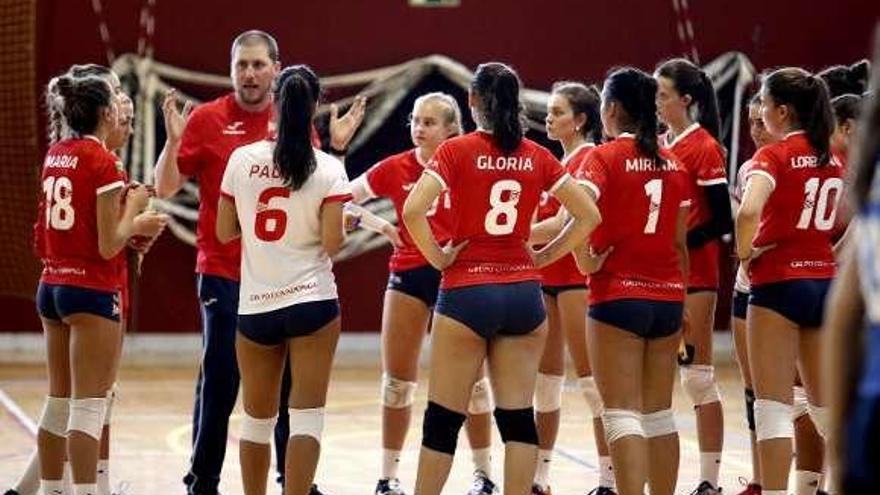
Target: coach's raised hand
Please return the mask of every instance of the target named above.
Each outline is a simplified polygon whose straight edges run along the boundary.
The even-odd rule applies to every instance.
[[[192,108],[192,104],[189,100],[185,103],[182,110],[179,109],[178,100],[175,89],[171,89],[166,92],[162,106],[167,139],[175,143],[179,143],[182,137],[183,131],[189,118]]]
[[[330,109],[330,120],[329,125],[331,150],[341,154],[344,154],[352,138],[362,123],[365,114],[366,100],[366,96],[357,96],[347,112],[340,118],[338,114],[340,110],[336,104],[331,104]]]

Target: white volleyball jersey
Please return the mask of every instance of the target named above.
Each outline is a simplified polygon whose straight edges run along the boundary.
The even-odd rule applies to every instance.
[[[320,214],[321,206],[327,202],[348,201],[351,197],[350,187],[344,166],[339,160],[319,150],[315,150],[317,164],[315,170],[299,190],[293,191],[285,185],[273,162],[274,142],[265,140],[237,148],[231,155],[222,180],[221,195],[235,202],[242,240],[241,276],[239,314],[253,314],[271,311],[299,303],[337,298],[337,293],[331,260],[322,247]]]

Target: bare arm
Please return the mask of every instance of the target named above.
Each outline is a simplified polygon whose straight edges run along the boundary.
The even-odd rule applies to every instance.
[[[135,235],[141,235],[151,237],[157,235],[164,227],[167,216],[151,211],[143,212],[148,200],[148,195],[145,186],[138,185],[128,189],[126,199],[120,213],[121,196],[123,192],[123,188],[117,188],[98,195],[96,205],[99,254],[105,259],[109,259],[115,256],[124,248],[131,237]]]
[[[188,101],[185,105],[182,112],[178,110],[174,89],[166,93],[162,108],[164,116],[167,138],[156,164],[154,173],[156,193],[159,198],[168,198],[176,194],[188,179],[186,175],[181,174],[178,167],[177,158],[184,129],[189,119],[192,106]]]
[[[218,239],[222,244],[226,244],[239,237],[241,232],[237,217],[237,211],[235,203],[227,197],[221,195],[220,199],[218,203],[218,208],[216,220],[216,235]]]
[[[427,213],[433,203],[442,191],[442,187],[438,179],[424,172],[406,199],[403,211],[403,220],[414,242],[429,263],[440,271],[452,263],[460,250],[466,245],[466,241],[454,247],[441,248],[434,237],[427,218]]]
[[[744,195],[736,216],[735,232],[737,257],[741,260],[748,260],[753,255],[753,248],[752,243],[757,231],[762,211],[773,190],[773,185],[770,180],[762,175],[754,175],[749,178]]]
[[[343,225],[343,203],[338,201],[334,201],[323,204],[320,210],[321,228],[321,242],[324,249],[327,254],[332,257],[338,253],[344,244],[345,236]]]
[[[529,244],[536,245],[545,244],[557,236],[562,231],[569,216],[564,208],[560,208],[554,216],[538,222],[532,225],[529,240]]]
[[[540,250],[534,254],[536,267],[541,268],[557,260],[570,252],[583,243],[588,236],[601,222],[601,216],[593,198],[583,187],[570,178],[564,182],[553,194],[562,204],[563,208],[574,218],[567,222],[561,231]]]

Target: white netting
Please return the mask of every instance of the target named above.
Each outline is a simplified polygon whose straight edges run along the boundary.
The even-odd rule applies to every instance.
[[[395,65],[347,74],[324,77],[320,82],[328,93],[347,95],[332,102],[343,108],[351,103],[356,94],[368,96],[368,109],[363,124],[350,145],[349,152],[354,152],[367,143],[421,81],[430,75],[439,74],[466,91],[473,74],[467,67],[443,55],[432,55]],[[231,81],[228,75],[210,74],[164,64],[149,57],[126,54],[114,60],[113,69],[133,93],[133,97],[140,112],[128,155],[131,177],[146,183],[152,183],[153,168],[162,144],[157,142],[157,130],[162,121],[160,102],[167,90],[181,86],[231,89]],[[717,88],[732,84],[735,94],[733,109],[731,164],[735,164],[743,93],[754,78],[754,68],[745,56],[739,53],[728,53],[704,66]],[[156,201],[159,208],[171,215],[170,229],[178,238],[191,245],[195,244],[195,224],[198,214],[198,186],[190,181],[174,199]],[[528,129],[544,133],[544,118],[549,92],[524,88],[522,95]],[[362,230],[353,234],[338,257],[345,259],[375,248],[387,241],[381,236]],[[389,221],[395,221],[393,209],[389,201],[374,201],[366,207]],[[331,101],[326,101],[318,108],[318,118],[328,113]],[[199,103],[197,98],[178,89],[179,98]]]

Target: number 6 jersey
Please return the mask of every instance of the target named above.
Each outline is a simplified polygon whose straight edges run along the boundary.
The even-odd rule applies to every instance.
[[[220,194],[235,203],[241,232],[242,248],[239,314],[253,314],[271,311],[299,303],[337,298],[337,293],[331,260],[322,247],[320,213],[322,205],[329,202],[344,202],[351,198],[350,187],[343,163],[320,150],[315,150],[316,168],[306,182],[296,192],[285,185],[273,162],[274,142],[265,140],[238,148],[231,155],[222,180]]]
[[[819,163],[815,152],[802,131],[789,134],[783,140],[763,147],[756,152],[746,175],[746,181],[757,175],[767,178],[774,188],[762,211],[759,227],[753,243],[755,247],[774,246],[752,262],[749,268],[752,286],[791,279],[815,279],[832,278],[836,271],[831,238],[843,185],[841,168],[835,160],[825,164]]]
[[[34,229],[36,254],[42,259],[44,267],[40,280],[45,283],[80,287],[109,292],[116,292],[119,286],[118,265],[100,255],[98,243],[97,210],[97,196],[124,187],[124,177],[119,159],[107,150],[102,142],[91,135],[79,139],[68,139],[57,143],[48,150],[43,165],[41,178],[43,195],[39,203],[38,214]]]
[[[468,244],[459,254],[454,263],[444,270],[441,288],[451,288],[474,285],[540,280],[540,274],[535,268],[526,244],[530,233],[532,216],[538,205],[542,191],[554,192],[569,176],[558,161],[547,149],[525,138],[513,153],[506,155],[497,147],[491,134],[481,130],[447,140],[439,147],[425,171],[436,178],[449,193],[453,211],[451,236],[455,244],[468,240]]]

